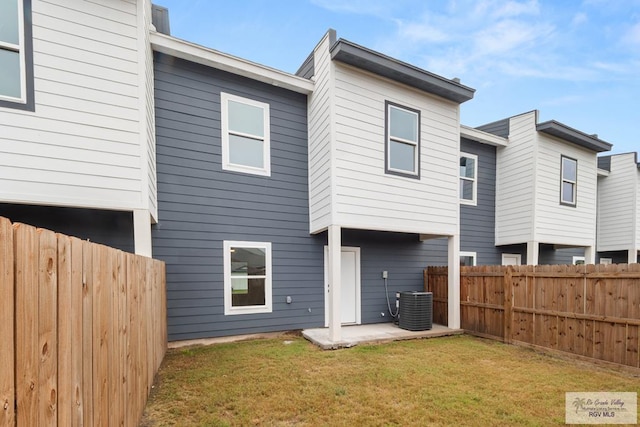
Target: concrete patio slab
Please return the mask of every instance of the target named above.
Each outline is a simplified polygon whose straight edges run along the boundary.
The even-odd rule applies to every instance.
[[[445,326],[434,324],[431,330],[419,331],[410,331],[402,329],[392,323],[381,323],[377,324],[345,326],[341,328],[342,341],[336,343],[330,341],[328,328],[322,328],[306,329],[302,331],[302,335],[308,340],[325,350],[330,349],[348,348],[360,344],[377,343],[411,339],[428,338],[462,334],[465,332],[461,329],[451,329]]]

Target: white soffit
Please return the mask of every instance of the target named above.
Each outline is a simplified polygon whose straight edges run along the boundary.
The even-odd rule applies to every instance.
[[[151,32],[150,37],[151,45],[154,51],[159,52],[238,75],[303,94],[311,94],[314,89],[314,83],[310,80],[262,65],[189,42],[170,36],[155,32]]]

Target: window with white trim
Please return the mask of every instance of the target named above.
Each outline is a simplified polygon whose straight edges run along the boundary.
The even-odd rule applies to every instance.
[[[476,252],[467,252],[461,251],[460,253],[459,251],[460,261],[460,266],[475,266],[476,264]]]
[[[222,165],[222,169],[265,176],[270,176],[270,121],[269,104],[221,92]]]
[[[575,206],[577,199],[577,160],[565,156],[561,156],[561,191],[560,204]]]
[[[420,175],[419,163],[420,159],[420,111],[386,101],[385,104],[386,111],[385,118],[385,172],[389,174],[394,174],[419,179]]]
[[[572,264],[575,265],[584,265],[585,263],[585,257],[583,256],[573,256],[572,259]]]
[[[613,260],[611,259],[613,258],[600,258],[600,264],[607,265],[611,265]]]
[[[460,176],[460,201],[462,204],[477,205],[477,167],[478,159],[477,155],[465,153],[460,153],[460,166],[459,170]]]
[[[224,241],[223,246],[224,253],[223,257],[224,265],[224,293],[225,315],[267,313],[272,311],[271,242]]]
[[[0,0],[0,107],[15,108],[33,110],[33,74],[31,28],[31,0]]]

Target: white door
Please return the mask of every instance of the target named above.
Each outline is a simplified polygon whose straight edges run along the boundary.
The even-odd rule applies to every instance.
[[[342,247],[341,252],[341,324],[361,324],[360,307],[360,248],[354,247]],[[325,248],[325,326],[328,326],[328,309],[329,301],[328,292],[329,288],[328,277],[328,247]]]
[[[521,265],[521,255],[519,254],[508,254],[504,253],[503,255],[502,253],[502,265],[506,266],[507,265]]]

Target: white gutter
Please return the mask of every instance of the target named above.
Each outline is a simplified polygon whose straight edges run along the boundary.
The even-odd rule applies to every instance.
[[[508,143],[508,138],[505,138],[464,125],[460,125],[460,136],[471,140],[490,145],[500,147],[506,147]]]
[[[310,80],[262,65],[173,37],[156,32],[151,32],[149,37],[153,51],[159,52],[245,77],[304,94],[311,94],[314,89],[314,83]]]

